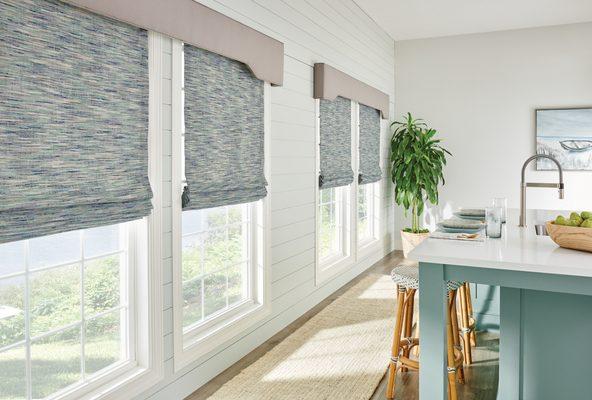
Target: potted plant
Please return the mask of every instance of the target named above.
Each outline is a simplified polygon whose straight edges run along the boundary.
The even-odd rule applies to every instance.
[[[406,258],[409,252],[429,235],[429,230],[421,228],[420,218],[424,210],[427,201],[434,205],[438,205],[438,186],[441,180],[444,185],[443,168],[446,163],[446,154],[451,155],[449,151],[440,146],[441,139],[435,139],[436,130],[427,127],[423,120],[414,119],[409,112],[402,122],[396,121],[392,123],[391,127],[394,131],[391,140],[391,152],[390,156],[391,168],[391,179],[395,186],[395,203],[405,208],[405,216],[411,210],[412,221],[411,226],[402,230],[401,234],[404,255]]]

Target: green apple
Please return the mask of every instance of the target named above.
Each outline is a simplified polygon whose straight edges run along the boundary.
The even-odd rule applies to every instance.
[[[584,220],[580,226],[580,227],[587,228],[592,228],[592,218],[590,218],[585,220]]]
[[[574,226],[578,226],[583,222],[583,218],[576,212],[572,212],[569,219],[575,223],[576,225]]]
[[[569,219],[568,221],[564,216],[558,215],[554,223],[557,225],[562,225],[567,226],[568,224]]]
[[[581,216],[584,220],[591,219],[592,219],[592,212],[588,211],[583,211],[581,214]]]

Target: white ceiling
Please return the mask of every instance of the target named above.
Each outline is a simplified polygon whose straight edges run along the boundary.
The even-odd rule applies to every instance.
[[[355,0],[357,4],[387,32],[394,40],[402,40],[515,29],[592,21],[592,0]]]

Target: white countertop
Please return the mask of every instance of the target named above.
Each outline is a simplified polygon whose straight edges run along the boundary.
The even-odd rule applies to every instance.
[[[561,248],[557,245],[547,236],[536,236],[534,224],[554,219],[559,214],[568,216],[570,212],[562,211],[528,210],[527,218],[527,228],[518,228],[518,210],[510,209],[508,221],[504,226],[501,239],[487,239],[483,242],[468,242],[428,238],[409,254],[409,258],[415,261],[495,269],[510,270],[524,272],[533,272],[592,277],[592,253],[578,251]]]

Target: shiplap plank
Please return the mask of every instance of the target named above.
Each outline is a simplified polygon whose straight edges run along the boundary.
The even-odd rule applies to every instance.
[[[311,204],[290,208],[280,210],[272,211],[271,215],[272,223],[272,229],[281,227],[293,224],[299,221],[306,219],[314,218],[315,214],[315,204],[311,202]]]
[[[276,210],[282,210],[296,207],[297,206],[310,204],[315,202],[315,188],[311,186],[304,189],[295,190],[278,193],[274,193],[272,204],[272,212]]]
[[[272,264],[283,261],[284,260],[309,249],[314,248],[315,244],[315,234],[313,233],[295,239],[287,243],[280,244],[271,248],[271,252]]]
[[[279,227],[272,229],[271,234],[271,247],[281,244],[287,243],[298,238],[315,232],[315,219],[309,219],[307,220],[303,220],[287,226]]]
[[[272,266],[272,280],[274,281],[282,278],[286,276],[311,263],[315,262],[315,249],[309,249],[305,251],[294,256],[277,263]]]
[[[301,174],[279,175],[272,175],[273,189],[274,195],[279,193],[311,187],[315,187],[317,183],[316,175],[313,173],[303,173]]]
[[[298,125],[291,123],[279,121],[271,121],[271,131],[272,140],[301,141],[316,143],[316,131],[314,126],[308,126]]]

